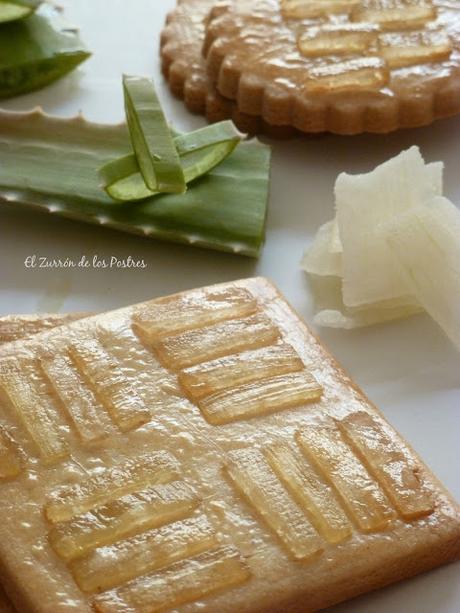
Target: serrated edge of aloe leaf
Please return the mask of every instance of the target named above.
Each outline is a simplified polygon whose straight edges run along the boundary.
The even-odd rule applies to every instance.
[[[153,80],[146,78],[123,74],[122,80],[126,117],[134,152],[137,158],[138,164],[145,183],[149,189],[155,192],[176,193],[182,193],[186,191],[186,184],[179,158],[164,112],[157,94]],[[143,111],[147,112],[147,116],[140,116]],[[136,95],[138,100],[133,100]]]
[[[268,212],[268,200],[270,193],[270,169],[271,147],[255,138],[251,138],[250,142],[257,143],[263,147],[267,156],[268,173],[267,182],[267,198],[265,203],[261,234],[251,243],[244,241],[233,241],[226,239],[214,238],[210,241],[197,231],[192,234],[185,231],[171,231],[160,229],[153,223],[138,225],[113,222],[103,212],[83,214],[65,210],[70,205],[62,200],[35,192],[10,188],[0,186],[0,202],[12,205],[20,205],[34,210],[58,215],[59,217],[108,228],[146,238],[182,244],[254,258],[258,258],[265,242],[266,229],[265,224]],[[105,135],[108,129],[118,138],[124,130],[123,145],[129,137],[124,121],[108,125],[87,120],[81,112],[69,118],[61,117],[45,112],[42,107],[38,106],[29,111],[13,111],[4,109],[0,110],[0,118],[5,116],[5,123],[13,128],[12,132],[19,130],[29,131],[29,121],[41,122],[42,119],[47,119],[59,125],[59,131],[63,138],[67,129],[78,126],[83,134],[85,129],[99,131]]]
[[[174,142],[180,157],[182,166],[182,160],[189,154],[195,153],[213,147],[227,145],[223,152],[208,165],[205,170],[194,173],[188,177],[184,168],[184,176],[187,184],[198,179],[209,172],[231,155],[241,141],[243,136],[229,119],[218,123],[209,125],[191,132],[174,136]],[[134,175],[139,175],[139,184],[142,180],[136,156],[132,153],[107,163],[99,169],[99,174],[103,182],[103,190],[116,202],[137,202],[143,199],[157,195],[162,192],[149,190],[146,185],[140,186],[144,188],[136,198],[123,197],[118,186],[131,176],[134,180]]]
[[[161,241],[187,245],[254,258],[258,258],[265,241],[264,235],[257,247],[251,247],[246,244],[215,239],[212,242],[202,238],[199,234],[179,234],[175,231],[160,230],[152,224],[148,226],[127,226],[122,223],[113,222],[107,217],[102,214],[83,216],[79,213],[75,214],[63,210],[64,206],[56,197],[52,203],[46,201],[39,203],[41,194],[33,193],[34,200],[27,200],[22,193],[15,190],[7,189],[2,193],[2,188],[0,188],[0,203],[20,205],[34,210],[45,211],[51,214],[58,214],[63,218],[93,225],[98,225],[122,232]]]

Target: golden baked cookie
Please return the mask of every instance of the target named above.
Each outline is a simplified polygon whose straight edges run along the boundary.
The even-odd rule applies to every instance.
[[[20,613],[152,613],[161,611],[227,613],[308,613],[455,559],[460,552],[460,521],[457,505],[424,464],[329,355],[270,283],[263,279],[250,279],[191,291],[73,322],[0,347],[0,580]]]
[[[304,132],[332,132],[342,134],[369,132],[386,133],[397,129],[427,125],[439,118],[452,115],[460,111],[460,3],[435,0],[233,0],[220,8],[208,23],[204,51],[207,58],[208,73],[221,95],[236,101],[241,112],[261,117],[272,125],[291,125]]]
[[[270,126],[261,117],[242,113],[234,101],[227,99],[220,95],[207,76],[205,63],[202,54],[205,32],[211,9],[216,8],[216,0],[178,0],[178,6],[168,16],[161,38],[161,51],[162,69],[171,90],[175,95],[183,99],[188,109],[193,112],[205,115],[211,123],[230,118],[242,132],[253,134],[262,133],[278,138],[289,137],[297,132],[292,126]]]

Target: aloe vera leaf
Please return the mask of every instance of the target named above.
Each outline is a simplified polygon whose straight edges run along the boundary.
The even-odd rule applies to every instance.
[[[185,194],[162,194],[129,206],[116,203],[101,189],[97,169],[112,159],[126,155],[132,150],[126,125],[113,126],[90,123],[81,118],[65,119],[46,116],[39,110],[29,113],[0,112],[0,200],[44,210],[53,214],[149,237],[258,257],[263,243],[269,184],[270,148],[254,140],[242,143],[229,157],[205,176],[197,180]]]
[[[30,15],[39,7],[43,0],[0,0],[0,24],[3,23],[25,18]]]
[[[123,75],[123,87],[126,117],[132,144],[144,182],[151,191],[157,192],[184,193],[187,189],[184,175],[177,150],[152,81],[146,78]]]
[[[38,89],[65,75],[90,56],[89,52],[83,47],[76,30],[68,26],[60,17],[58,12],[52,7],[48,5],[42,5],[37,12],[26,19],[19,20],[0,26],[0,98],[6,98],[21,94]]]
[[[231,121],[225,121],[210,125],[190,133],[179,135],[174,138],[174,143],[179,155],[185,179],[187,184],[205,174],[220,163],[233,152],[241,139]],[[121,201],[134,201],[143,199],[161,193],[149,190],[140,172],[136,156],[132,154],[110,162],[100,169],[99,173],[104,182],[104,188],[111,198]]]

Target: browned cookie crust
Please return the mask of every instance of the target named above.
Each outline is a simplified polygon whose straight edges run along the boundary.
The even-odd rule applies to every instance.
[[[261,117],[268,123],[278,125],[292,125],[305,132],[328,131],[341,134],[355,134],[363,132],[386,133],[397,129],[427,125],[437,119],[460,112],[460,5],[459,1],[425,0],[320,0],[234,0],[225,7],[221,5],[208,24],[204,51],[207,58],[208,74],[219,92],[225,97],[236,101],[241,112]]]
[[[205,115],[211,123],[231,118],[238,128],[245,133],[262,133],[281,138],[294,135],[297,131],[290,126],[273,126],[264,121],[261,117],[241,112],[235,103],[219,94],[207,77],[205,64],[202,54],[202,50],[209,13],[216,4],[216,0],[179,0],[176,9],[169,14],[161,38],[161,53],[162,69],[173,94],[183,99],[188,109],[193,112]]]

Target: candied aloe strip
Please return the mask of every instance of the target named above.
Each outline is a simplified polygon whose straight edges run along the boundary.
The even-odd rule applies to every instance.
[[[286,344],[278,344],[228,356],[224,356],[186,369],[179,373],[178,380],[185,391],[192,400],[198,401],[204,397],[249,383],[256,383],[264,379],[304,369],[305,365],[293,348]]]
[[[26,19],[21,19],[2,27],[0,35],[0,99],[14,96],[38,89],[58,79],[71,71],[90,56],[89,52],[84,48],[76,30],[63,21],[56,10],[49,5],[43,5],[32,15]],[[2,3],[0,3],[0,16]]]
[[[352,530],[349,521],[337,502],[330,487],[312,469],[311,465],[288,445],[279,443],[270,445],[264,449],[264,454],[271,468],[300,507],[305,513],[320,534],[328,541],[332,543],[341,542],[351,536]]]
[[[257,313],[248,317],[230,320],[158,339],[152,338],[150,342],[161,364],[167,368],[175,370],[192,366],[198,363],[208,361],[237,352],[269,345],[277,341],[280,336],[280,332],[270,319],[262,314]]]
[[[251,577],[251,572],[237,549],[232,546],[222,546],[177,563],[155,573],[140,577],[123,585],[116,589],[95,597],[93,606],[98,613],[123,613],[134,610],[138,613],[155,613],[171,609],[183,604],[206,597],[215,592],[242,584]]]
[[[174,144],[178,152],[185,180],[187,184],[209,172],[231,154],[242,139],[231,121],[224,121],[217,124],[210,125],[190,133],[179,135],[174,138]],[[147,185],[140,171],[136,155],[131,154],[109,162],[100,169],[99,173],[103,181],[104,188],[108,195],[115,200],[124,201],[136,201],[159,194],[161,190],[152,191]]]
[[[401,516],[410,521],[434,512],[434,505],[420,479],[418,466],[410,460],[400,447],[385,430],[385,426],[377,421],[366,412],[362,411],[349,414],[336,423],[350,445],[369,471],[380,484]]]
[[[194,555],[202,553],[218,544],[217,534],[204,514],[162,526],[124,540],[120,540],[113,544],[97,548],[85,557],[77,559],[70,564],[70,568],[75,580],[82,591],[88,593],[95,592],[99,593],[118,586],[126,582]]]
[[[84,481],[80,483],[63,487],[51,493],[45,507],[45,515],[50,522],[55,523],[69,520],[98,506],[103,505],[118,497],[127,495],[145,487],[155,484],[163,484],[175,480],[179,477],[179,464],[173,455],[166,451],[161,450],[145,454],[125,461],[125,463],[89,477]]]
[[[302,371],[271,377],[219,392],[197,401],[199,407],[208,422],[214,425],[220,425],[243,419],[247,419],[251,417],[258,417],[318,401],[322,394],[322,388],[310,372],[306,370]]]
[[[64,354],[59,355],[42,356],[39,360],[40,366],[51,386],[61,401],[63,407],[83,442],[90,442],[104,438],[107,434],[104,427],[104,422],[101,415],[104,411],[91,389],[86,385],[84,379],[75,368],[69,357]]]
[[[180,481],[154,486],[109,502],[84,514],[80,515],[69,521],[56,524],[50,532],[49,537],[51,545],[58,555],[68,561],[79,557],[98,547],[112,544],[125,537],[137,534],[145,530],[158,527],[190,515],[194,509],[199,505],[200,499],[188,485]]]
[[[158,192],[183,193],[187,190],[184,174],[176,147],[152,81],[146,78],[123,75],[123,87],[126,117],[130,133],[131,141],[144,182],[151,191]]]
[[[17,477],[20,473],[22,469],[19,457],[17,452],[13,445],[10,435],[0,426],[0,481]]]
[[[0,201],[27,206],[54,214],[143,236],[258,257],[263,243],[269,183],[270,148],[254,140],[243,143],[217,167],[195,182],[185,194],[162,194],[130,206],[116,203],[101,189],[97,169],[109,161],[132,152],[126,125],[109,126],[86,122],[83,118],[63,119],[46,116],[39,110],[28,113],[0,112]]]
[[[227,320],[248,316],[254,313],[258,307],[257,301],[246,289],[239,287],[223,287],[195,290],[191,296],[189,293],[170,296],[142,304],[136,310],[134,317],[136,324],[144,329],[149,340],[154,341],[156,337],[172,335],[214,324]]]
[[[137,393],[135,386],[126,374],[122,364],[104,348],[98,340],[92,338],[80,343],[73,343],[68,349],[73,362],[84,379],[91,388],[95,395],[106,408],[113,422],[124,432],[142,425],[149,421],[151,414],[149,409]]]
[[[9,360],[1,360],[0,365],[0,388],[5,395],[16,418],[21,424],[35,445],[45,465],[51,465],[56,463],[69,455],[69,447],[61,419],[58,412],[58,408],[49,392],[47,383],[37,368],[35,361],[31,359],[14,358]]]
[[[27,17],[37,10],[38,7],[42,4],[42,0],[0,0],[0,24],[20,19]]]
[[[316,531],[295,502],[290,497],[276,476],[270,468],[259,450],[251,449],[240,449],[229,453],[229,460],[225,466],[226,473],[239,493],[243,495],[252,508],[267,524],[279,538],[291,556],[297,560],[310,559],[322,552],[322,542]]]
[[[385,494],[347,444],[336,428],[325,425],[319,425],[315,427],[308,427],[297,433],[296,438],[301,449],[307,458],[330,484],[333,488],[351,517],[360,530],[367,533],[380,531],[386,527],[395,514]]]

